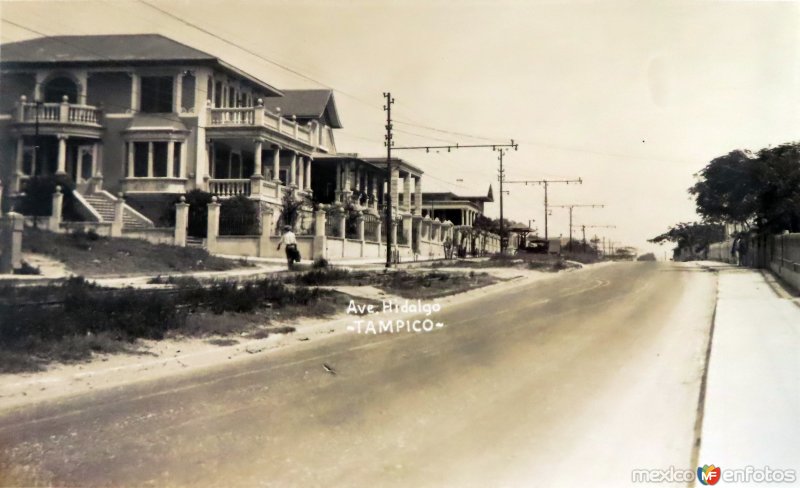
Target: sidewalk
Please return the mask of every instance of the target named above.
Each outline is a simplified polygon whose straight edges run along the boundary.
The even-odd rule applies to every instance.
[[[745,469],[749,466],[759,470],[767,466],[772,469],[792,469],[800,475],[800,355],[800,301],[785,293],[778,294],[773,277],[754,270],[717,264],[712,267],[719,271],[718,300],[707,377],[700,449],[697,465],[714,464],[724,470]]]

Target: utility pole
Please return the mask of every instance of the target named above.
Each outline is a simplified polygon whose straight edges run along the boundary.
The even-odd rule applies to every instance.
[[[387,191],[384,198],[386,205],[385,217],[387,222],[386,226],[387,240],[387,251],[386,268],[390,268],[391,264],[392,226],[391,221],[392,217],[391,212],[392,211],[391,200],[392,150],[396,151],[401,150],[424,150],[429,153],[431,149],[445,149],[449,152],[454,149],[473,148],[490,148],[494,150],[505,148],[511,148],[518,151],[518,145],[512,138],[509,144],[482,144],[462,145],[457,143],[452,145],[410,146],[394,146],[392,131],[391,106],[395,101],[390,92],[384,92],[383,95],[386,100],[383,110],[387,112],[385,143],[387,150]],[[502,188],[501,186],[501,227],[502,225]],[[502,152],[501,154],[501,169],[502,167]]]
[[[503,184],[505,179],[504,174],[503,161],[504,155],[508,150],[508,148],[498,148],[499,156],[499,170],[498,174],[500,195],[500,230],[501,248],[500,250],[501,254],[505,254],[507,240],[505,236],[504,213],[503,209],[504,195]]]
[[[392,148],[393,144],[391,110],[391,105],[395,102],[389,91],[382,94],[387,99],[383,108],[387,112],[385,144],[387,148],[387,191],[384,196],[384,202],[386,206],[385,212],[386,228],[386,262],[385,266],[387,269],[391,267],[392,241],[392,190],[391,186],[392,182]]]
[[[550,180],[546,179],[538,180],[520,180],[508,181],[505,183],[522,184],[526,184],[524,185],[533,184],[542,185],[544,188],[544,219],[545,233],[544,237],[547,242],[548,238],[548,188],[549,184],[554,183],[570,184],[574,183],[578,184],[582,184],[582,178],[570,180]]]
[[[616,226],[612,225],[582,225],[583,237],[583,242],[584,254],[585,252],[586,241],[585,236],[585,229],[588,228],[616,228]],[[605,239],[603,236],[603,243]],[[605,248],[604,251],[605,253]]]
[[[572,251],[573,229],[573,209],[577,207],[592,208],[604,208],[605,204],[572,204],[568,205],[557,205],[553,207],[560,208],[569,208],[569,250]]]

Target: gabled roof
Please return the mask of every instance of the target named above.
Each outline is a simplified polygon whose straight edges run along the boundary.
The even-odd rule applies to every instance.
[[[283,90],[283,97],[271,97],[264,100],[265,108],[274,112],[279,108],[282,115],[287,116],[294,116],[298,118],[325,119],[328,125],[334,128],[342,128],[334,100],[332,90],[326,89],[308,89],[306,90]]]
[[[159,34],[116,34],[112,35],[84,35],[48,36],[0,45],[0,66],[7,68],[40,65],[83,65],[106,66],[135,65],[152,65],[174,63],[183,63],[213,65],[249,81],[272,95],[281,95],[281,91],[225,62],[213,55],[196,49]]]

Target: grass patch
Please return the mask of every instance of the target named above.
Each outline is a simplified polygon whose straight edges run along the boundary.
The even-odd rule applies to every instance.
[[[203,271],[222,271],[252,265],[242,260],[234,261],[212,256],[202,249],[172,246],[164,244],[156,245],[143,240],[119,238],[105,238],[92,233],[57,234],[34,228],[25,228],[23,238],[23,249],[28,252],[47,255],[65,264],[70,270],[79,275],[90,276]]]
[[[309,316],[325,316],[345,310],[350,297],[331,291],[288,286],[274,279],[242,284],[222,283],[206,287],[194,287],[160,290],[111,289],[99,287],[80,278],[73,278],[57,285],[16,287],[8,285],[0,287],[0,374],[37,370],[51,362],[72,362],[88,360],[95,353],[133,352],[136,339],[156,339],[180,336],[202,337],[231,335],[262,328],[272,320]],[[270,333],[289,333],[293,328],[274,328]]]
[[[340,268],[313,269],[307,272],[287,277],[288,282],[300,285],[311,286],[374,286],[388,293],[406,298],[433,298],[445,296],[493,284],[498,280],[485,273],[451,273],[436,271],[411,272],[403,270],[384,272],[352,271]]]

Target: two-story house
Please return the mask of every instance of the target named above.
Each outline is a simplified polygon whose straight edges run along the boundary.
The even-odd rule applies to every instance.
[[[217,57],[157,34],[129,35],[56,36],[3,44],[0,59],[0,177],[12,197],[24,188],[25,180],[35,175],[66,174],[75,182],[80,201],[93,208],[98,218],[108,218],[108,202],[121,191],[130,207],[131,220],[141,225],[153,225],[180,195],[197,188],[224,197],[242,194],[271,205],[279,205],[288,191],[296,198],[309,198],[315,157],[336,153],[333,130],[342,127],[331,90],[280,90]]]

